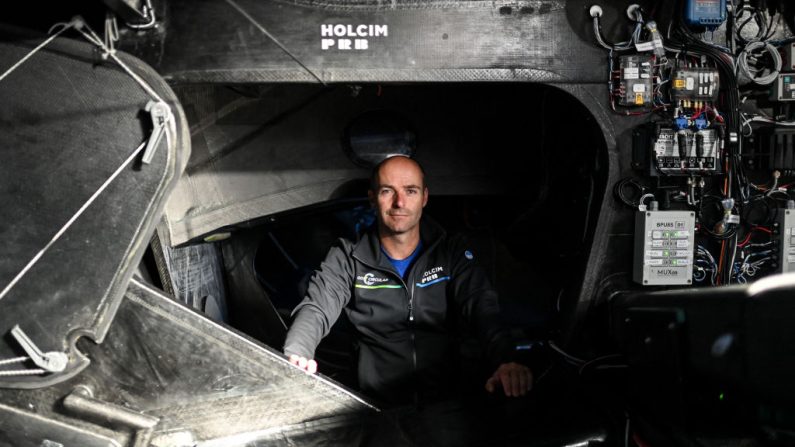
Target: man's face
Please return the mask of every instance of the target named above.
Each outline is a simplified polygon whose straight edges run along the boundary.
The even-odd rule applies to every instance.
[[[427,204],[428,196],[428,191],[425,187],[422,173],[418,165],[413,161],[404,157],[395,157],[388,160],[380,169],[374,191],[370,191],[370,199],[376,208],[381,230],[391,234],[399,234],[406,233],[418,228],[423,207]]]

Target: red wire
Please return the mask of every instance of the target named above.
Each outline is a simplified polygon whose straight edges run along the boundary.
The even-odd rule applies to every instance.
[[[751,236],[753,231],[760,231],[765,232],[772,235],[772,231],[766,228],[759,226],[755,226],[751,228],[751,229],[747,236],[746,236],[742,242],[737,245],[739,247],[743,247],[747,245],[750,241]]]

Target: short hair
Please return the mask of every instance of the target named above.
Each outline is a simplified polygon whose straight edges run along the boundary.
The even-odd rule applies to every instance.
[[[423,188],[425,188],[425,171],[421,164],[417,160],[405,155],[399,154],[390,155],[385,158],[376,165],[375,165],[371,171],[370,178],[370,182],[369,189],[374,192],[376,192],[378,188],[378,177],[381,167],[388,161],[393,158],[398,157],[404,157],[413,161],[418,167],[420,171],[422,176]]]

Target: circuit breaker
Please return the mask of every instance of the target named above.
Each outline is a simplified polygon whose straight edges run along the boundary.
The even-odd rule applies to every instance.
[[[644,285],[687,285],[692,284],[695,223],[695,213],[691,211],[658,211],[648,210],[638,212],[636,216],[633,278],[635,282]]]
[[[795,203],[789,201],[787,208],[778,210],[778,216],[777,220],[779,227],[781,237],[780,250],[780,273],[795,272]]]

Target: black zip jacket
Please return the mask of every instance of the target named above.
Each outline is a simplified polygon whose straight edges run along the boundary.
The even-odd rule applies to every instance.
[[[358,378],[361,391],[385,404],[400,404],[432,401],[452,397],[458,382],[458,355],[461,330],[472,330],[478,335],[493,366],[509,360],[511,349],[509,338],[500,326],[497,295],[483,269],[477,265],[472,254],[461,240],[448,238],[443,230],[429,219],[423,218],[421,222],[421,236],[424,249],[415,261],[404,281],[381,251],[376,228],[371,229],[357,244],[343,239],[331,248],[326,258],[310,280],[306,297],[293,312],[294,319],[287,336],[284,348],[285,354],[313,358],[316,347],[344,310],[358,332],[359,344]]]

